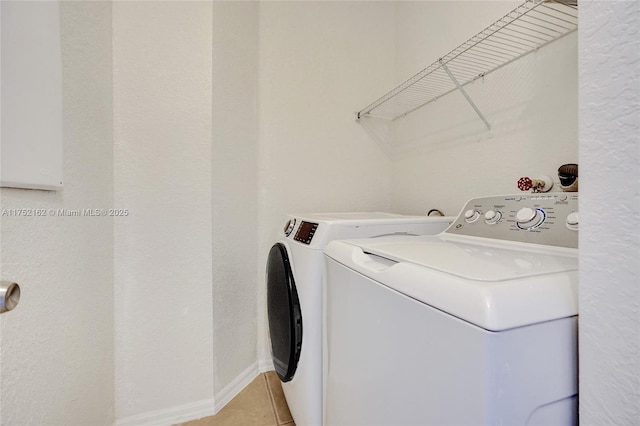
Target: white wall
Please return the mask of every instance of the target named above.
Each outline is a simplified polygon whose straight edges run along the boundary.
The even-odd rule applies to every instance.
[[[640,80],[638,69],[640,58],[640,3],[624,1],[589,1],[580,3],[580,181],[581,185],[580,286],[580,420],[582,425],[636,425],[640,419],[640,236]]]
[[[259,268],[257,262],[258,248],[258,53],[259,7],[257,2],[213,2],[213,100],[212,175],[211,180],[213,211],[212,225],[213,259],[213,327],[215,355],[214,384],[217,405],[230,396],[228,387],[236,379],[251,373],[246,371],[257,363],[257,306],[255,277]]]
[[[117,423],[151,422],[180,411],[205,414],[230,394],[229,386],[257,360],[269,360],[264,303],[264,264],[269,247],[275,242],[285,212],[307,210],[393,210],[420,214],[433,206],[454,214],[467,196],[515,191],[514,180],[522,174],[554,173],[559,163],[577,161],[576,56],[562,57],[577,41],[568,37],[483,84],[496,84],[514,91],[485,96],[480,85],[471,89],[498,124],[491,141],[479,130],[457,135],[444,120],[435,134],[420,134],[404,146],[404,154],[391,161],[353,117],[354,112],[515,5],[504,2],[441,3],[429,2],[113,2],[113,29],[110,2],[63,2],[62,16],[64,66],[65,190],[61,193],[2,189],[0,207],[90,208],[106,206],[130,209],[127,218],[1,218],[2,276],[24,284],[20,308],[0,318],[2,345],[0,356],[1,424],[104,424]],[[638,118],[637,43],[637,2],[583,2],[581,8],[581,139],[582,230],[581,247],[581,417],[583,424],[632,424],[638,413],[638,301],[638,235],[626,229],[638,229]],[[612,204],[628,219],[614,227],[604,220]],[[613,92],[636,110],[611,108]],[[444,113],[461,110],[454,100],[444,104]],[[615,204],[601,202],[616,190]],[[459,9],[455,20],[447,8]],[[537,80],[553,70],[550,80]],[[114,287],[115,291],[115,356],[114,349]],[[605,58],[606,53],[630,52]]]
[[[282,217],[291,210],[382,210],[389,206],[389,160],[353,120],[353,111],[371,92],[392,77],[392,62],[379,66],[379,55],[393,56],[393,3],[168,2],[138,3],[114,3],[114,46],[115,206],[131,209],[131,216],[115,221],[116,313],[116,414],[120,424],[151,420],[192,404],[218,406],[236,390],[233,385],[257,372],[256,357],[264,369],[269,363],[264,314],[264,267],[266,255],[281,226]]]
[[[258,257],[259,356],[262,361],[270,358],[266,335],[264,270],[269,249],[277,239],[286,213],[307,211],[388,210],[390,203],[390,162],[384,153],[354,120],[353,114],[378,88],[390,84],[393,74],[394,22],[395,7],[393,2],[262,2],[260,6],[259,167],[259,234]]]
[[[564,163],[576,163],[578,154],[577,121],[577,34],[573,33],[506,67],[465,88],[492,126],[491,134],[460,93],[452,93],[396,122],[395,159],[393,163],[392,209],[401,213],[423,214],[431,208],[437,208],[453,216],[470,197],[518,192],[516,181],[523,176],[549,175],[557,180],[557,168]],[[463,1],[459,2],[399,2],[396,22],[397,34],[397,83],[404,81],[519,5],[519,1]]]
[[[212,4],[208,2],[113,2],[114,180],[114,206],[129,209],[131,215],[115,219],[115,343],[116,417],[120,423],[141,422],[187,405],[213,408],[213,372],[214,358],[212,292],[212,163],[211,159],[212,111]]]
[[[47,217],[1,217],[1,278],[14,280],[22,285],[22,299],[15,310],[2,315],[0,361],[1,424],[9,425],[39,424],[44,425],[108,425],[113,423],[114,392],[113,335],[113,219],[109,217],[66,217],[47,214]],[[64,163],[64,189],[59,192],[1,189],[1,209],[88,209],[107,208],[112,205],[112,156],[111,2],[62,2],[61,8]]]

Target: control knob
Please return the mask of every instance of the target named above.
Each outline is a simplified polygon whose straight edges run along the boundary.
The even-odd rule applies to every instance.
[[[284,227],[284,233],[287,238],[293,231],[295,227],[296,221],[296,219],[292,219],[288,220]]]
[[[573,230],[578,230],[579,226],[579,213],[577,212],[572,212],[567,216],[566,221],[566,225],[568,229]]]
[[[502,217],[502,216],[501,212],[492,210],[490,210],[485,213],[484,218],[485,216],[485,223],[492,225],[496,224]]]
[[[480,213],[476,210],[472,209],[468,209],[470,210],[465,211],[464,215],[466,223],[472,223],[476,221],[480,216]]]
[[[524,207],[517,212],[516,216],[516,220],[517,226],[521,229],[532,229],[538,226],[544,222],[545,217],[543,211],[539,209],[535,209]]]

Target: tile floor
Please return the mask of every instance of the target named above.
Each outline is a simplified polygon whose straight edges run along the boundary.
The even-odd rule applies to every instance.
[[[284,396],[279,378],[273,370],[267,373],[261,374],[215,415],[181,424],[176,426],[295,426]]]

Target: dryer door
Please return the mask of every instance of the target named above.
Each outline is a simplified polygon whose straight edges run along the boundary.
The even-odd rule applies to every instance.
[[[267,292],[268,314],[271,344],[271,351],[275,369],[280,379],[284,382],[290,381],[294,376],[301,351],[302,337],[302,319],[299,301],[290,262],[285,245],[277,242],[271,249],[267,261]]]

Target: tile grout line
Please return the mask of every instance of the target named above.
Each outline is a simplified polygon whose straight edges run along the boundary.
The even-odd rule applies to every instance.
[[[275,399],[273,395],[269,381],[267,378],[266,373],[261,374],[265,382],[267,390],[268,395],[271,403],[272,413],[273,413],[276,424],[276,425],[280,425],[280,420],[278,417],[277,410],[275,406]]]
[[[264,373],[264,376],[267,381],[267,387],[268,387],[272,403],[272,407],[276,418],[276,422],[278,426],[295,426],[295,423],[291,416],[287,419],[282,419],[280,416],[280,412],[278,403],[275,398],[273,386],[267,377],[268,373]],[[276,374],[274,371],[274,375]],[[286,399],[285,402],[286,405]]]

